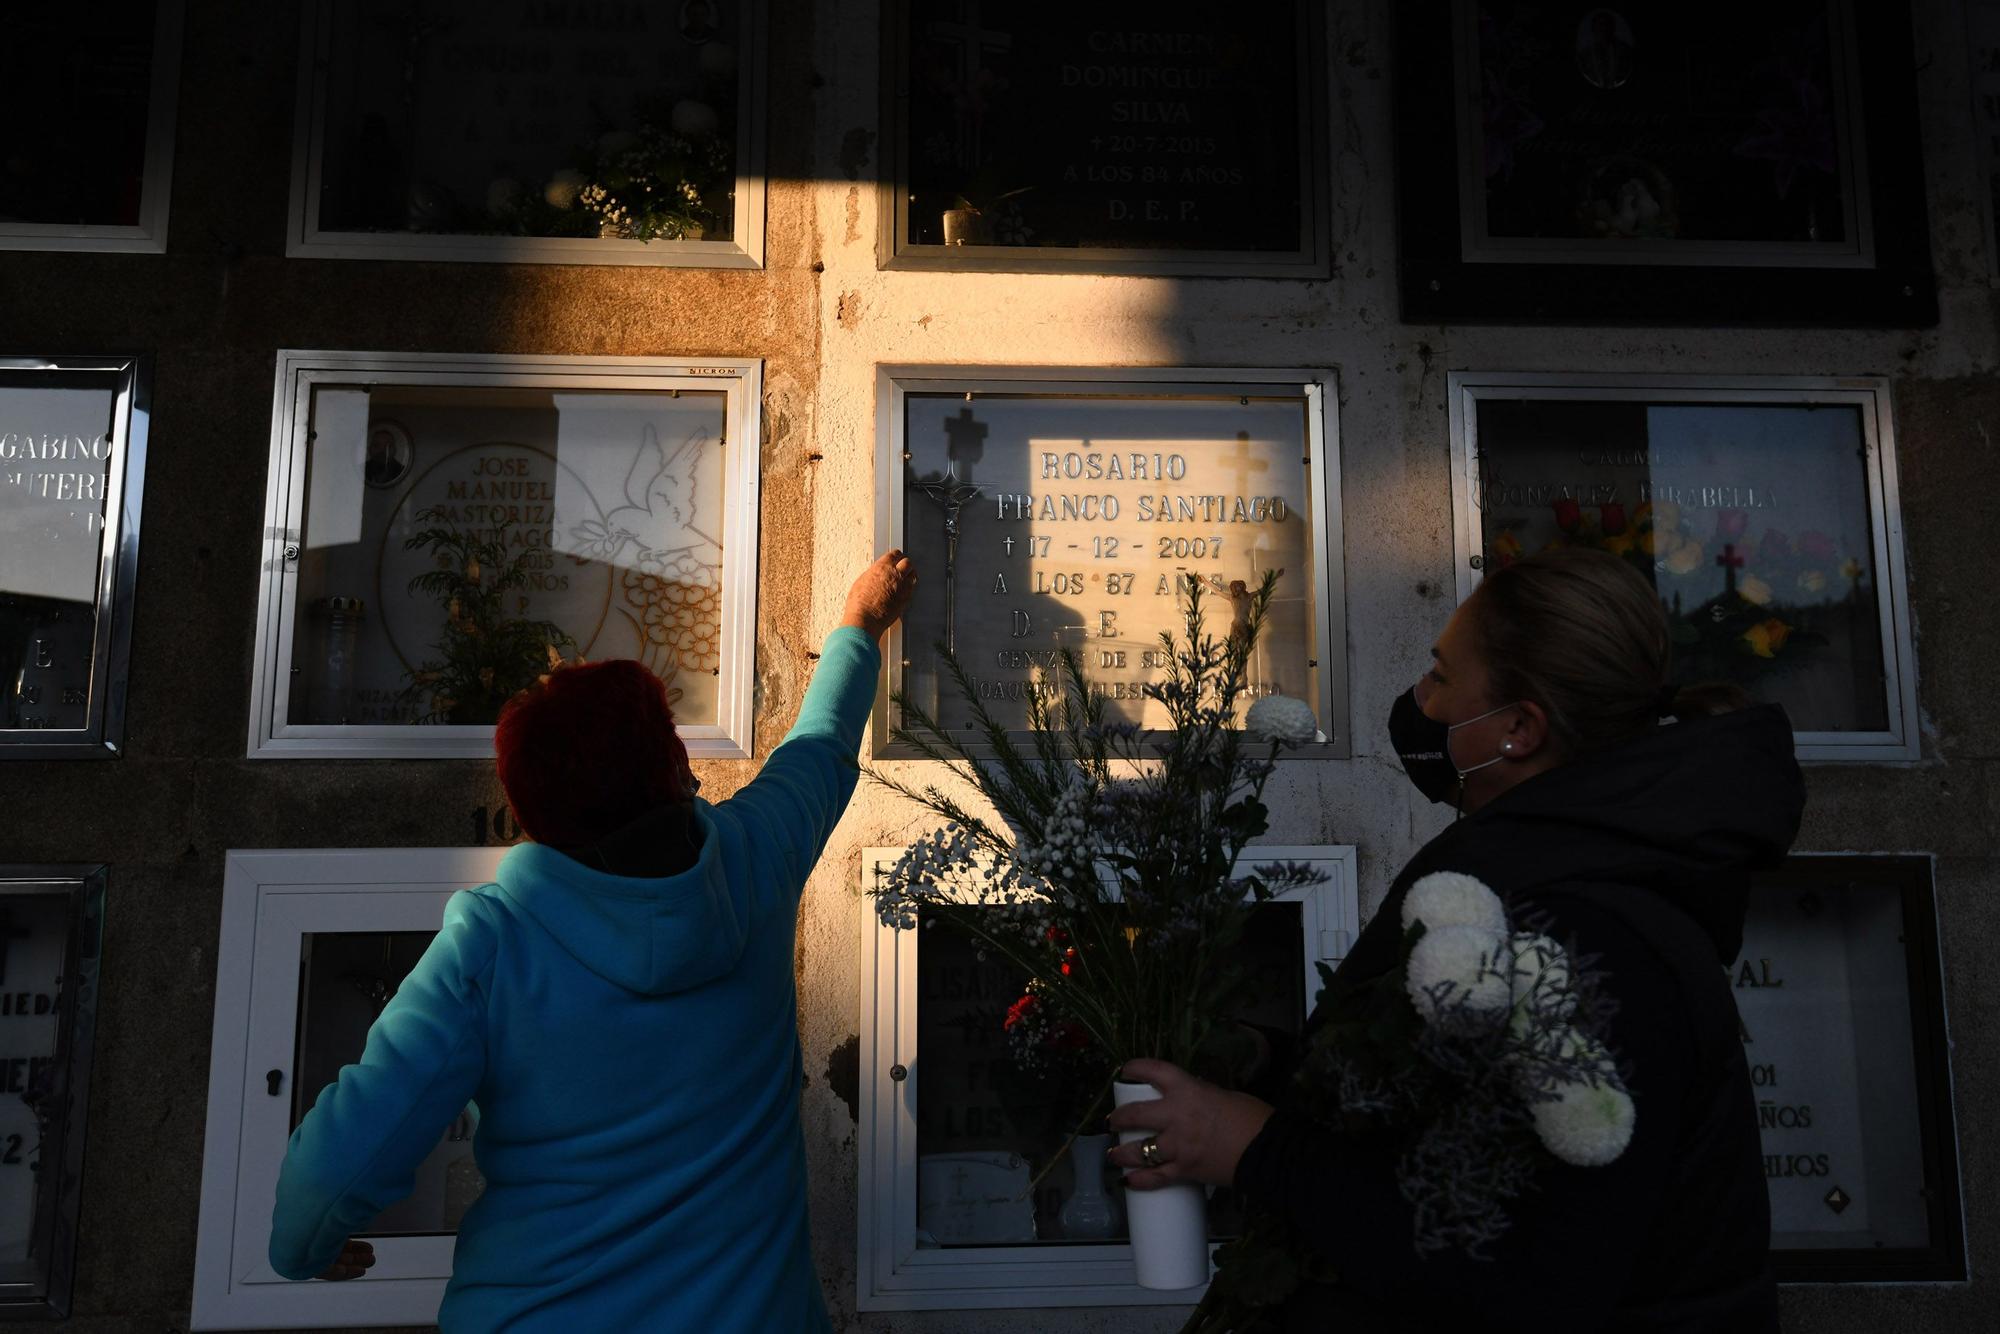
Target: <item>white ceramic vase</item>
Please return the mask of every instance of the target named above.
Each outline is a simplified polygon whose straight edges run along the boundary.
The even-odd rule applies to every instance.
[[[1205,1188],[1196,1183],[1178,1183],[1157,1190],[1125,1190],[1126,1210],[1138,1285],[1151,1289],[1180,1290],[1196,1287],[1209,1281],[1210,1267]],[[1115,1082],[1113,1099],[1118,1107],[1155,1100],[1162,1096],[1153,1085]],[[1120,1144],[1134,1143],[1148,1138],[1148,1130],[1121,1131]]]
[[[1086,1239],[1104,1239],[1116,1235],[1121,1221],[1121,1211],[1114,1195],[1105,1188],[1105,1154],[1111,1142],[1110,1134],[1077,1135],[1072,1141],[1070,1152],[1074,1184],[1071,1193],[1058,1212],[1065,1238]]]

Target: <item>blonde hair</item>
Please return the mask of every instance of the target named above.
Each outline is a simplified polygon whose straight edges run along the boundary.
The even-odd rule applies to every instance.
[[[1524,558],[1489,574],[1466,604],[1466,614],[1485,654],[1492,699],[1535,701],[1545,712],[1555,739],[1562,750],[1581,755],[1651,732],[1663,713],[1690,716],[1729,712],[1749,702],[1739,687],[1712,683],[1686,687],[1667,698],[1672,642],[1657,593],[1633,567],[1609,553],[1584,549],[1555,549]]]

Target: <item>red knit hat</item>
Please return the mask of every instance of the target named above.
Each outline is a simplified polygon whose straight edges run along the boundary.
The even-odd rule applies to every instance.
[[[538,685],[518,694],[502,709],[495,732],[496,768],[517,823],[536,841],[559,849],[587,846],[647,812],[693,793],[685,747],[676,733],[666,688],[659,678],[636,660],[613,659],[557,669]]]

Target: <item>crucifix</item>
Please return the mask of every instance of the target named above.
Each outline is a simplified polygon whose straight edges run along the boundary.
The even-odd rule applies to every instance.
[[[1715,562],[1723,569],[1725,580],[1725,594],[1734,594],[1736,590],[1736,571],[1746,565],[1746,558],[1736,554],[1736,549],[1733,543],[1726,543]]]
[[[913,481],[911,485],[941,507],[946,548],[945,589],[945,644],[948,652],[955,652],[956,559],[961,517],[964,508],[988,488],[970,481],[973,466],[983,454],[984,440],[991,428],[976,418],[969,403],[954,416],[947,416],[942,423],[947,439],[946,453],[950,463],[942,479]],[[962,464],[965,478],[962,482],[958,476]]]
[[[978,133],[980,117],[979,102],[979,80],[983,71],[981,57],[985,51],[1005,52],[1011,48],[1011,32],[981,28],[980,20],[980,0],[962,0],[959,22],[936,21],[926,24],[926,35],[932,39],[958,48],[958,104],[957,149],[961,165],[969,172],[980,167]]]

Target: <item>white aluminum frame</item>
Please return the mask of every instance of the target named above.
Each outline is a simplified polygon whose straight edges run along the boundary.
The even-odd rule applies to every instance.
[[[153,62],[149,86],[145,162],[138,225],[77,225],[0,221],[0,250],[139,253],[160,254],[166,250],[184,21],[184,0],[161,0],[155,11]]]
[[[191,1324],[197,1330],[434,1324],[452,1267],[455,1236],[377,1237],[375,1266],[362,1278],[338,1283],[287,1281],[271,1269],[267,1256],[276,1183],[289,1139],[302,936],[312,932],[438,930],[450,895],[491,881],[506,848],[414,848],[369,850],[232,850],[227,853]],[[268,1071],[281,1074],[278,1094],[268,1092]]]
[[[325,86],[328,72],[324,52],[336,0],[309,0],[302,8],[298,87],[286,256],[304,258],[759,269],[764,266],[767,195],[765,171],[767,35],[767,0],[742,0],[742,29],[739,35],[737,176],[733,235],[727,240],[642,240],[328,231],[319,229]]]
[[[910,394],[958,393],[972,401],[981,392],[1065,396],[1121,394],[1161,399],[1294,390],[1306,401],[1307,486],[1313,509],[1316,706],[1322,729],[1315,743],[1296,748],[1283,759],[1330,759],[1351,757],[1344,541],[1337,378],[1332,369],[1071,367],[895,364],[877,368],[877,546],[885,550],[904,543],[905,403]],[[884,688],[878,692],[873,725],[875,755],[907,759],[908,755],[890,744],[890,690],[898,687],[906,627],[900,621],[889,631],[884,644]]]
[[[462,387],[502,386],[597,391],[720,391],[726,394],[720,678],[717,722],[676,726],[692,759],[748,759],[752,749],[761,449],[762,361],[736,358],[596,357],[285,350],[278,353],[262,553],[248,746],[250,758],[486,758],[492,756],[492,725],[312,725],[287,723],[294,636],[298,627],[296,554],[304,532],[311,390],[321,384],[399,384]]]
[[[1796,737],[1801,762],[1915,762],[1922,758],[1913,642],[1889,380],[1881,377],[1825,377],[1452,371],[1447,378],[1454,488],[1454,563],[1459,602],[1470,596],[1482,577],[1474,560],[1483,560],[1478,489],[1477,406],[1484,399],[1601,401],[1612,400],[1705,404],[1840,405],[1859,409],[1864,435],[1873,552],[1890,728],[1882,732],[1800,731]]]
[[[895,1311],[1189,1304],[1205,1289],[1165,1292],[1137,1286],[1129,1243],[1069,1246],[920,1248],[917,1244],[917,933],[883,926],[865,902],[861,912],[861,954],[873,983],[863,989],[860,1018],[861,1056],[856,1300],[859,1311]],[[1338,963],[1361,930],[1357,889],[1358,853],[1353,845],[1317,846],[1255,846],[1245,850],[1243,862],[1298,861],[1314,863],[1329,873],[1328,881],[1275,896],[1303,904],[1308,1007],[1321,988],[1315,962]],[[869,847],[862,851],[862,890],[869,890],[871,875],[901,856],[901,847]]]

